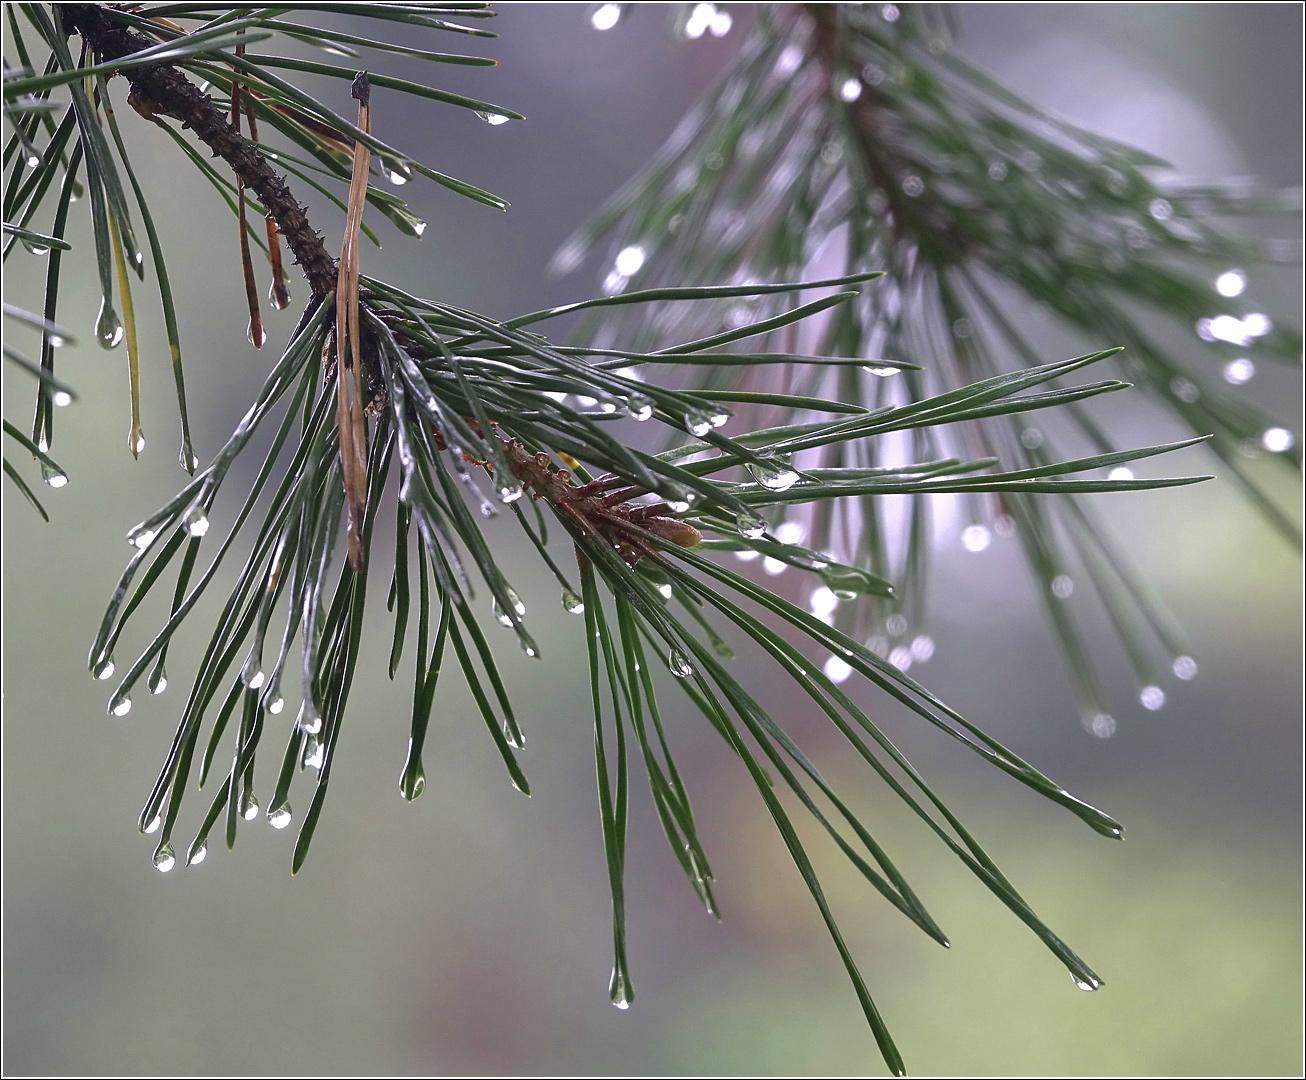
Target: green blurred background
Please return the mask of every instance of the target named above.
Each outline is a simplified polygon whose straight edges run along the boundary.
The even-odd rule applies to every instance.
[[[159,875],[135,826],[208,633],[200,617],[169,655],[172,689],[115,719],[83,662],[103,605],[129,552],[122,534],[179,487],[175,411],[162,329],[148,288],[139,288],[147,449],[137,463],[127,453],[126,356],[90,345],[97,300],[90,261],[67,276],[58,316],[84,343],[61,351],[60,371],[83,395],[59,415],[53,452],[73,481],[45,499],[53,521],[43,525],[6,483],[4,520],[4,1066],[9,1075],[104,1073],[876,1074],[883,1068],[834,950],[747,777],[690,707],[666,695],[667,716],[717,874],[723,923],[707,920],[667,848],[641,781],[633,807],[628,882],[635,1007],[621,1014],[607,1002],[610,938],[580,621],[563,613],[551,578],[516,575],[545,662],[527,662],[508,638],[496,639],[525,728],[532,800],[513,792],[459,677],[442,682],[428,744],[426,794],[407,806],[396,788],[407,736],[407,692],[384,678],[390,626],[377,603],[313,857],[293,881],[288,872],[293,833],[246,825],[233,856],[215,846],[204,866]],[[932,630],[938,651],[918,676],[952,705],[1128,827],[1124,844],[1108,842],[939,738],[864,686],[857,695],[943,791],[1035,907],[1107,980],[1101,993],[1082,995],[1029,933],[894,804],[755,655],[736,661],[882,837],[955,944],[939,950],[889,908],[822,837],[805,832],[852,948],[914,1074],[1301,1074],[1301,580],[1299,560],[1223,483],[1102,501],[1121,538],[1191,633],[1198,679],[1169,685],[1164,710],[1144,712],[1100,611],[1079,605],[1120,721],[1115,738],[1097,741],[1081,731],[1065,672],[1011,540],[974,555],[944,537]],[[386,249],[362,253],[367,272],[501,317],[594,292],[596,280],[545,278],[548,254],[651,153],[738,47],[750,13],[738,5],[727,37],[678,43],[651,5],[604,34],[591,29],[585,4],[505,6],[496,42],[430,41],[498,57],[498,70],[386,67],[524,111],[527,122],[492,128],[457,110],[376,95],[375,131],[436,167],[505,195],[514,205],[503,215],[418,183],[404,190],[430,226],[419,244],[380,227]],[[1297,5],[979,5],[961,7],[966,52],[1027,94],[1077,121],[1157,151],[1189,175],[1301,182],[1301,8]],[[210,456],[247,406],[294,315],[275,315],[263,354],[246,344],[234,220],[165,139],[124,109],[122,121],[169,244],[198,452]],[[1242,389],[1300,431],[1298,377],[1270,369]],[[1253,270],[1250,285],[1273,316],[1298,310],[1299,273]],[[19,251],[6,267],[5,299],[38,309],[43,264]],[[1170,423],[1131,403],[1117,426],[1136,440],[1170,437]],[[5,371],[5,416],[23,422],[31,381]],[[502,518],[487,528],[507,560],[532,558]],[[75,206],[70,241],[90,251],[85,209]],[[1077,346],[1048,327],[1042,338],[1049,360]],[[1206,471],[1210,461],[1195,450],[1164,468]],[[336,247],[341,221],[319,210],[315,220]],[[151,609],[118,656],[145,644]],[[347,86],[324,87],[346,109]]]

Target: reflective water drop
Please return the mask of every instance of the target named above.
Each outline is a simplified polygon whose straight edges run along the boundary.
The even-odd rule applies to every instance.
[[[37,169],[41,164],[41,159],[39,155],[34,153],[29,152],[25,158],[25,163],[29,169]]]
[[[935,644],[929,635],[920,635],[913,639],[910,648],[914,660],[919,663],[924,663],[932,657],[935,651]]]
[[[695,669],[682,651],[673,647],[670,651],[668,659],[669,667],[673,675],[682,678],[692,676]]]
[[[871,583],[867,574],[857,568],[840,564],[833,564],[819,571],[819,576],[837,600],[851,600],[865,592]]]
[[[492,126],[498,126],[508,122],[509,118],[505,115],[488,111],[476,110],[475,115],[479,118]]]
[[[261,349],[266,340],[266,333],[260,320],[251,318],[247,326],[247,338],[256,349]]]
[[[189,854],[186,865],[189,866],[196,866],[204,862],[207,855],[207,844],[201,843],[198,847],[193,849]]]
[[[281,713],[284,707],[285,702],[283,697],[279,696],[267,706],[267,711],[271,714],[276,715]]]
[[[416,769],[411,773],[406,769],[400,780],[400,789],[403,796],[407,801],[413,801],[423,793],[426,785],[426,780],[422,766],[419,761]]]
[[[760,518],[747,511],[740,511],[736,518],[736,524],[740,533],[747,538],[756,539],[763,537],[766,529],[766,523]]]
[[[1291,448],[1294,443],[1294,438],[1291,432],[1281,427],[1275,427],[1264,431],[1261,442],[1265,449],[1273,453],[1281,453]]]
[[[246,684],[250,690],[257,690],[264,684],[266,677],[265,671],[258,669],[249,677]]]
[[[1215,284],[1216,290],[1220,296],[1230,298],[1238,296],[1244,291],[1246,283],[1245,275],[1240,270],[1229,270],[1218,276]]]
[[[1131,469],[1125,466],[1118,466],[1111,469],[1108,475],[1108,479],[1114,481],[1124,481],[1134,479],[1134,474]]]
[[[871,365],[863,365],[863,370],[878,377],[888,377],[897,374],[900,369],[894,367]]]
[[[496,597],[493,601],[492,608],[495,617],[503,626],[512,626],[514,622],[513,618],[505,611]],[[526,610],[524,605],[514,591],[510,587],[507,591],[508,599],[518,617],[524,616]]]
[[[49,470],[43,468],[44,481],[52,488],[60,488],[67,485],[68,481],[67,475],[59,471]]]
[[[162,823],[162,814],[156,813],[152,820],[147,824],[143,830],[144,834],[152,834],[158,830]]]
[[[809,598],[809,607],[812,613],[819,618],[825,619],[833,614],[839,603],[839,599],[829,587],[822,585],[813,590]]]
[[[715,413],[710,416],[709,421],[713,428],[719,428],[724,426],[730,419],[730,414],[726,413]]]
[[[197,506],[188,513],[185,519],[185,526],[189,535],[193,537],[202,537],[207,533],[210,523],[202,508]]]
[[[1074,593],[1074,583],[1072,578],[1064,574],[1056,576],[1052,581],[1050,587],[1053,595],[1059,599],[1067,599]]]
[[[614,966],[610,981],[610,998],[613,1004],[619,1009],[624,1010],[628,1009],[633,999],[633,993],[622,971]]]
[[[990,532],[986,526],[976,524],[967,527],[962,534],[962,543],[966,550],[972,552],[981,552],[989,546],[991,541]]]
[[[284,801],[268,809],[267,816],[268,820],[272,827],[279,830],[289,825],[292,819],[291,807],[288,801]]]
[[[779,525],[775,532],[776,537],[781,544],[792,545],[800,544],[805,537],[806,528],[801,521],[787,520]]]
[[[56,407],[65,407],[71,403],[72,398],[68,392],[60,390],[55,392],[53,396],[53,402]]]
[[[925,185],[923,179],[913,174],[904,178],[902,182],[902,189],[904,193],[910,197],[919,197],[925,191]]]
[[[1037,428],[1031,427],[1027,427],[1020,433],[1020,440],[1023,446],[1028,449],[1036,449],[1043,445],[1044,439],[1042,432]]]
[[[885,21],[891,23],[896,22],[899,17],[900,12],[896,5],[892,4],[887,4],[881,9],[881,14]]]
[[[189,473],[193,474],[198,465],[198,460],[193,451],[188,452],[187,448],[184,445],[179,452],[179,465]]]
[[[1001,161],[993,161],[988,167],[987,173],[990,179],[996,182],[1000,183],[1006,178],[1008,171],[1006,164]]]
[[[158,849],[153,857],[153,864],[156,869],[165,873],[171,870],[176,863],[175,851],[171,842],[164,842]]]
[[[859,79],[853,77],[845,80],[839,88],[839,95],[844,102],[850,103],[859,98],[862,92],[862,85]]]
[[[284,280],[272,282],[269,289],[269,299],[277,310],[284,310],[289,304],[291,300],[291,294],[288,286]]]
[[[111,678],[115,669],[115,665],[112,657],[101,657],[97,665],[93,670],[93,674],[95,678],[102,681]]]
[[[315,734],[322,729],[322,718],[315,712],[307,712],[299,718],[298,725],[304,732],[310,734]]]
[[[138,455],[145,449],[145,438],[142,431],[138,427],[135,442],[132,448],[135,454]]]
[[[899,637],[906,633],[909,626],[906,616],[899,612],[891,615],[886,619],[885,628],[888,634],[895,637]]]
[[[539,654],[538,649],[531,639],[519,638],[519,643],[526,656],[530,658],[538,658]]]
[[[319,740],[315,738],[305,741],[301,761],[302,767],[320,769],[324,759],[324,744]]]
[[[627,399],[628,408],[633,419],[639,422],[644,422],[652,417],[654,405],[651,399],[639,394],[630,394]]]
[[[761,486],[771,491],[782,492],[792,487],[799,480],[799,475],[790,465],[786,457],[778,455],[771,461],[747,463],[747,469]]]
[[[711,418],[701,413],[690,413],[685,416],[684,421],[690,434],[697,438],[702,438],[712,430]]]
[[[1173,207],[1168,201],[1162,198],[1157,198],[1152,201],[1149,206],[1149,212],[1153,218],[1159,221],[1164,221],[1170,219],[1173,213]]]
[[[168,683],[164,669],[160,666],[153,671],[150,677],[148,685],[151,693],[155,695],[161,694],[166,690]]]
[[[387,170],[387,177],[392,184],[396,186],[402,186],[408,182],[408,178],[401,173],[395,170]]]
[[[562,605],[567,612],[576,615],[583,614],[585,609],[582,599],[569,590],[564,590],[561,597]]]
[[[257,800],[252,792],[247,791],[242,796],[240,809],[241,815],[245,820],[252,820],[259,814],[259,805]]]
[[[1157,711],[1164,706],[1166,698],[1164,691],[1159,687],[1152,685],[1142,687],[1139,697],[1141,704],[1150,711]]]
[[[631,277],[641,269],[646,259],[646,251],[641,245],[631,245],[622,249],[617,255],[614,266],[617,273],[627,278]]]
[[[682,513],[686,512],[690,509],[692,501],[692,493],[686,492],[682,492],[677,494],[670,494],[664,497],[668,509],[676,513]]]
[[[831,655],[825,662],[823,666],[824,675],[835,683],[841,683],[845,681],[851,676],[853,669],[842,658]]]
[[[108,297],[102,299],[95,327],[97,340],[102,348],[109,349],[115,348],[122,340],[125,332],[121,322]]]
[[[496,489],[496,493],[500,501],[505,504],[510,504],[518,500],[522,496],[523,488],[520,482],[514,479],[510,479],[499,483]]]
[[[48,254],[50,249],[48,247],[37,244],[23,238],[22,243],[25,249],[31,254],[37,256],[42,256]]]
[[[1249,358],[1238,358],[1225,365],[1222,372],[1224,380],[1232,385],[1241,385],[1250,380],[1255,375],[1255,365]]]
[[[1082,991],[1089,992],[1093,992],[1100,988],[1101,982],[1095,979],[1087,980],[1077,975],[1073,972],[1069,972],[1070,976],[1076,987]]]
[[[1182,654],[1173,661],[1172,669],[1176,677],[1187,682],[1194,678],[1198,670],[1198,665],[1192,657]]]
[[[113,715],[121,717],[127,715],[130,711],[132,707],[132,703],[130,697],[124,696],[123,697],[112,700],[110,704],[110,710]]]
[[[657,590],[662,597],[667,600],[670,600],[673,594],[672,584],[663,582],[665,583],[660,583],[656,586]]]

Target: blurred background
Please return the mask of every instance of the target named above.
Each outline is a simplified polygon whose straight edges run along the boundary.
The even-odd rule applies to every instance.
[[[314,854],[295,879],[288,874],[293,837],[258,821],[242,829],[234,855],[215,843],[204,866],[158,874],[134,821],[163,756],[208,632],[200,616],[169,653],[170,690],[116,719],[104,711],[109,689],[86,674],[85,653],[128,552],[123,533],[180,487],[175,409],[163,330],[148,288],[138,288],[147,448],[137,463],[127,451],[127,355],[91,345],[98,295],[89,258],[66,275],[58,317],[82,342],[60,352],[60,372],[82,395],[59,415],[52,453],[72,477],[65,490],[42,492],[53,521],[44,525],[6,482],[4,525],[4,1069],[10,1075],[107,1073],[876,1074],[883,1068],[834,948],[747,776],[687,702],[664,694],[667,719],[717,875],[723,923],[707,919],[667,848],[640,776],[634,788],[627,886],[635,1005],[623,1014],[608,1003],[609,903],[598,818],[581,622],[563,613],[551,578],[515,578],[545,662],[527,662],[507,635],[495,639],[526,734],[531,800],[513,791],[459,676],[441,682],[425,759],[429,785],[412,806],[397,791],[408,731],[410,652],[395,685],[384,677],[391,625],[377,601]],[[973,554],[945,536],[932,623],[937,653],[913,676],[1057,780],[1126,823],[1125,843],[1109,842],[911,719],[867,686],[855,694],[945,795],[1036,909],[1107,981],[1096,995],[1077,992],[1056,960],[854,763],[772,668],[745,651],[735,663],[877,832],[954,943],[942,951],[891,910],[821,836],[804,832],[850,944],[914,1074],[1301,1074],[1301,576],[1299,559],[1223,481],[1173,491],[1101,498],[1122,541],[1187,628],[1200,669],[1194,682],[1171,684],[1161,712],[1144,711],[1100,611],[1081,606],[1120,728],[1106,741],[1083,733],[1066,674],[1012,540]],[[523,111],[528,121],[491,128],[461,110],[374,98],[374,131],[439,169],[493,190],[514,204],[503,214],[418,182],[402,192],[429,226],[418,244],[380,225],[385,250],[363,249],[364,271],[500,318],[597,292],[597,280],[544,276],[555,246],[650,155],[738,49],[751,18],[748,5],[723,5],[735,23],[726,36],[676,41],[663,8],[642,5],[611,31],[595,31],[586,5],[507,4],[495,24],[500,41],[443,38],[414,44],[494,55],[499,69],[385,67]],[[1153,150],[1190,176],[1301,183],[1302,9],[1297,5],[1097,5],[960,5],[964,51],[1026,95],[1083,125]],[[273,316],[262,354],[247,344],[234,219],[163,137],[122,109],[124,127],[171,257],[197,451],[207,459],[246,409],[295,316]],[[1300,432],[1300,381],[1272,369],[1242,388]],[[1281,268],[1250,275],[1271,316],[1299,312],[1300,272]],[[18,251],[5,270],[5,299],[38,310],[45,263]],[[5,370],[5,416],[23,425],[32,380]],[[1145,406],[1123,411],[1137,442],[1173,435]],[[500,518],[487,531],[510,561],[522,546],[516,526]],[[1050,360],[1083,350],[1048,326],[1040,338]],[[160,614],[152,608],[118,652],[144,647]],[[76,205],[69,240],[90,251],[88,216]],[[1208,471],[1211,460],[1192,450],[1165,471]],[[310,201],[333,249],[342,222]],[[225,567],[208,596],[214,616],[233,567]],[[182,811],[190,839],[207,796]],[[265,760],[257,789],[265,803],[274,777]],[[345,110],[348,87],[326,87]],[[303,778],[291,803],[307,807]]]

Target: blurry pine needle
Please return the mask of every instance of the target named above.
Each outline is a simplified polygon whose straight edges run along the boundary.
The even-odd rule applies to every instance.
[[[138,825],[157,839],[153,865],[169,872],[179,857],[172,841],[192,775],[217,785],[184,859],[200,865],[217,824],[229,848],[262,809],[274,829],[290,826],[295,778],[311,769],[290,867],[302,867],[323,811],[378,563],[369,549],[391,471],[397,472],[390,675],[415,650],[409,750],[398,787],[409,801],[425,789],[422,755],[444,659],[451,649],[512,785],[528,795],[523,730],[472,602],[478,583],[528,658],[541,657],[520,600],[478,521],[510,511],[541,559],[530,571],[554,577],[564,609],[585,619],[601,825],[613,908],[612,1003],[625,1009],[635,996],[626,950],[624,884],[631,756],[638,754],[669,846],[706,911],[718,918],[712,871],[672,749],[681,736],[659,709],[658,690],[681,689],[747,770],[828,927],[887,1066],[901,1074],[904,1065],[836,924],[789,808],[800,803],[888,903],[940,944],[947,937],[874,836],[771,713],[730,672],[726,625],[773,659],[920,822],[1023,922],[1088,990],[1102,981],[1037,915],[934,789],[840,684],[857,674],[977,756],[1111,838],[1123,829],[959,715],[907,674],[911,656],[864,632],[858,614],[919,612],[925,542],[916,516],[906,566],[890,561],[878,539],[884,496],[957,495],[984,520],[1012,521],[1053,595],[1062,598],[1063,557],[1048,527],[1043,494],[1071,507],[1099,572],[1117,575],[1172,651],[1178,638],[1098,531],[1079,495],[1181,486],[1204,477],[1134,478],[1127,464],[1198,443],[1213,429],[1219,451],[1262,422],[1244,411],[1188,410],[1197,437],[1133,450],[1090,439],[1091,453],[1064,457],[1029,423],[1032,412],[1068,413],[1088,432],[1082,403],[1130,386],[1111,376],[1079,382],[1088,367],[1119,362],[1116,347],[1004,371],[979,341],[1001,318],[960,254],[983,242],[986,217],[964,202],[983,180],[958,169],[955,203],[896,199],[893,229],[870,206],[870,182],[836,194],[831,171],[798,170],[785,201],[753,201],[766,170],[740,190],[740,233],[707,230],[720,189],[705,176],[666,195],[666,159],[687,154],[722,179],[739,175],[719,124],[757,100],[773,119],[739,114],[802,157],[829,145],[823,119],[788,111],[793,90],[818,111],[829,106],[827,65],[847,48],[869,102],[878,83],[859,48],[915,55],[920,41],[862,17],[817,7],[814,20],[849,19],[850,33],[804,46],[793,7],[764,17],[760,35],[679,144],[599,218],[584,242],[617,230],[621,280],[598,298],[498,321],[361,274],[359,238],[377,241],[366,207],[415,238],[426,227],[399,198],[370,181],[427,179],[490,208],[507,208],[500,197],[431,168],[372,134],[369,85],[469,110],[491,125],[522,118],[516,111],[375,70],[251,50],[287,42],[355,60],[364,50],[441,64],[492,65],[493,60],[397,43],[424,33],[486,38],[484,3],[333,4],[377,33],[373,38],[315,25],[317,9],[195,5],[8,4],[4,105],[13,132],[4,149],[4,259],[18,246],[47,263],[42,314],[5,306],[5,316],[42,335],[39,363],[5,345],[6,358],[38,380],[31,438],[6,421],[4,432],[37,460],[51,488],[68,480],[50,456],[54,409],[74,396],[54,373],[56,349],[72,340],[56,323],[69,204],[84,189],[100,286],[96,341],[107,350],[128,339],[134,453],[140,449],[135,321],[126,269],[147,274],[132,218],[143,220],[168,335],[188,483],[127,534],[133,549],[88,656],[96,679],[116,676],[115,652],[134,612],[170,571],[170,613],[111,693],[109,711],[126,716],[138,682],[163,693],[168,646],[231,555],[237,567]],[[251,249],[268,255],[275,308],[287,306],[279,249],[283,240],[308,283],[308,301],[254,403],[204,469],[191,450],[177,323],[158,235],[108,98],[119,75],[138,114],[160,125],[237,220],[253,343],[264,342]],[[272,429],[271,443],[222,541],[208,539],[217,492],[259,429]],[[1129,346],[1143,375],[1172,363],[1121,318],[1107,317],[1055,274],[1038,285]],[[810,611],[719,562],[717,552],[774,560],[810,576]],[[1209,193],[1170,197],[1148,240],[1165,246],[1181,218],[1215,251],[1245,253],[1190,212]],[[558,346],[529,326],[581,311],[600,319],[643,312],[584,345]],[[908,285],[931,294],[950,321],[951,380],[928,382],[920,363],[940,356]],[[319,191],[346,217],[340,260],[326,251],[289,183]],[[971,94],[918,74],[887,76],[902,116]],[[846,265],[810,281],[806,239],[848,222]],[[359,107],[356,122],[294,80],[294,73],[350,82]],[[263,810],[254,772],[261,739],[279,723],[286,742]],[[1140,294],[1163,285],[1195,311],[1205,294],[1148,264],[1125,286]],[[1101,144],[1135,205],[1153,195],[1135,154]],[[957,258],[927,253],[909,221],[957,211],[941,228]],[[628,442],[622,421],[653,423],[668,449],[651,454]],[[1012,161],[1028,132],[985,120]],[[1291,353],[1291,335],[1264,327],[1256,346]],[[297,671],[300,706],[290,725],[279,719]],[[6,457],[4,471],[44,515],[35,495]],[[1118,230],[1097,245],[1104,258],[1127,247]],[[829,542],[836,524],[862,540],[842,548]],[[894,372],[908,393],[880,393]],[[1016,255],[1044,238],[1012,239]],[[716,254],[685,242],[712,236]],[[343,523],[347,556],[334,558]],[[738,407],[737,434],[721,431]],[[794,80],[774,82],[781,60]]]
[[[739,390],[831,398],[872,409],[965,385],[980,377],[1040,362],[1015,312],[1035,305],[1096,346],[1121,345],[1120,372],[1191,433],[1206,435],[1228,478],[1290,543],[1301,547],[1300,524],[1268,492],[1267,464],[1300,473],[1300,435],[1235,396],[1260,363],[1301,366],[1301,327],[1254,310],[1243,266],[1300,259],[1300,218],[1275,226],[1282,239],[1258,240],[1258,218],[1300,214],[1300,192],[1275,192],[1246,180],[1196,185],[1168,176],[1165,161],[1076,127],[1024,100],[962,58],[949,5],[758,4],[754,27],[732,65],[645,167],[557,251],[553,269],[569,273],[597,254],[604,293],[711,282],[765,281],[881,268],[887,277],[823,322],[771,332],[772,348],[864,358],[865,368],[751,367],[708,369],[686,383],[735,401]],[[1080,584],[1098,593],[1134,669],[1142,706],[1160,708],[1168,675],[1190,680],[1198,670],[1181,633],[1087,501],[1070,497],[1039,507],[1017,497],[990,494],[960,502],[962,544],[983,551],[995,536],[1018,538],[1078,690],[1082,725],[1099,738],[1116,730],[1074,615]],[[838,606],[816,582],[808,604],[904,668],[929,659],[930,569],[938,508],[919,496],[906,513],[882,500],[834,501],[775,525],[805,536],[808,545],[896,580],[897,596]],[[890,440],[825,447],[803,459],[805,467],[885,467],[908,455],[996,456],[1035,467],[1071,444],[1111,452],[1111,413],[1074,403],[1037,426],[1024,416],[989,417],[916,436],[907,448]],[[601,349],[655,350],[739,319],[764,317],[770,305],[726,300],[716,305],[612,307],[593,313],[576,340]],[[683,38],[718,32],[728,9],[685,4],[664,9]],[[754,393],[750,423],[789,423],[813,414],[806,403],[786,407]],[[594,10],[594,27],[608,30],[631,10],[646,18],[660,9],[623,4]],[[925,370],[899,372],[883,359],[912,359]]]

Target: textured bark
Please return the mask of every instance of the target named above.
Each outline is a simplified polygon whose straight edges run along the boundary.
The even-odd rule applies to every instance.
[[[212,101],[172,65],[164,63],[132,69],[121,74],[131,85],[136,106],[180,121],[231,167],[269,212],[309,282],[314,298],[322,298],[336,287],[337,265],[310,224],[305,211],[256,145],[239,135]],[[63,4],[61,10],[64,27],[79,34],[100,63],[113,60],[156,44],[151,39],[114,21],[113,12],[94,4]]]

